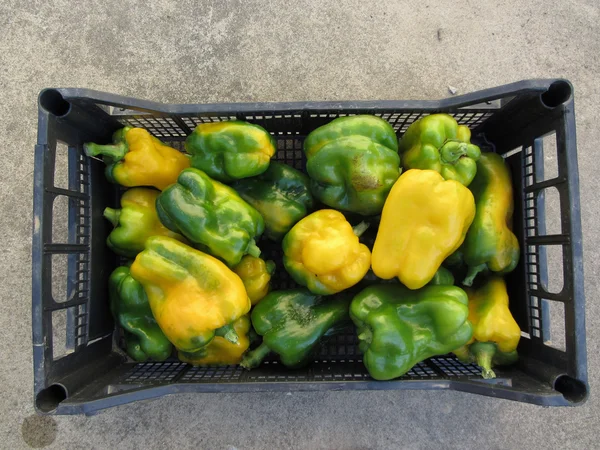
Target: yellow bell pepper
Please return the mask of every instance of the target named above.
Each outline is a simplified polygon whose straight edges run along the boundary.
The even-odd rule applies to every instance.
[[[376,276],[383,279],[390,279],[397,276],[402,283],[410,289],[418,289],[430,282],[445,259],[461,246],[475,213],[474,198],[468,188],[453,180],[445,180],[437,171],[412,169],[403,174],[394,185],[384,205],[380,225],[373,248],[372,261],[372,269]]]
[[[460,360],[467,362],[476,362],[482,369],[482,377],[487,378],[495,378],[495,373],[491,370],[492,365],[506,365],[514,363],[519,358],[516,351],[521,335],[521,331],[509,309],[509,299],[505,282],[501,277],[495,276],[477,290],[465,289],[469,299],[469,320],[472,324],[474,330],[472,339],[464,346],[454,351]]]
[[[371,254],[367,246],[359,242],[359,236],[368,228],[363,222],[354,228],[347,221],[343,214],[335,210],[325,209],[313,213],[299,221],[286,235],[283,240],[284,266],[288,272],[297,283],[307,287],[313,293],[323,295],[334,294],[355,285],[364,277],[369,268],[371,260]]]
[[[234,365],[240,363],[243,355],[249,347],[250,341],[248,337],[248,333],[251,327],[251,323],[248,315],[244,315],[238,319],[233,323],[233,327],[239,338],[237,343],[232,343],[223,337],[217,336],[205,347],[196,352],[191,353],[180,351],[178,353],[178,357],[181,361],[196,366],[219,365]]]
[[[242,280],[249,298],[253,306],[266,296],[269,291],[271,276],[275,269],[275,265],[273,261],[266,262],[262,259],[249,255],[245,255],[240,262],[233,270]]]
[[[112,182],[128,187],[143,186],[154,186],[161,191],[171,184],[175,183],[180,172],[190,166],[190,158],[185,154],[168,146],[150,134],[146,129],[126,127],[114,133],[112,145],[101,145],[93,143],[85,143],[84,150],[87,156],[102,156],[104,161],[107,165],[105,172],[107,179]]]
[[[131,276],[142,284],[148,297],[152,312],[160,328],[177,349],[188,352],[196,352],[211,342],[215,336],[222,336],[234,343],[239,339],[231,324],[250,310],[251,305],[241,279],[222,262],[213,257],[171,238],[158,236],[147,239],[144,251],[140,252],[131,267]]]

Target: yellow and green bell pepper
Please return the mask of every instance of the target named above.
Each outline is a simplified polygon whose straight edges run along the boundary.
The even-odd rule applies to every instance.
[[[399,142],[399,150],[402,155],[402,166],[407,169],[417,169],[434,170],[438,172],[447,180],[455,180],[466,186],[470,184],[477,171],[476,163],[480,156],[481,152],[478,146],[470,143],[471,133],[469,128],[464,125],[459,125],[453,117],[447,114],[433,114],[422,118],[412,123]]]
[[[250,344],[248,334],[251,328],[251,322],[248,315],[244,315],[233,322],[232,326],[238,337],[238,341],[234,343],[220,336],[215,336],[209,344],[196,352],[192,352],[178,351],[178,358],[183,362],[196,366],[229,365],[235,365],[240,363],[243,355],[247,350]]]
[[[283,239],[283,259],[284,267],[297,283],[306,287],[315,294],[328,295],[336,293],[355,285],[364,277],[370,266],[371,254],[367,246],[359,242],[359,237],[366,229],[367,225],[362,223],[353,229],[342,213],[334,210],[324,209],[313,213],[298,222]]]
[[[501,277],[493,276],[482,286],[475,290],[467,290],[469,301],[469,321],[473,324],[474,330],[472,339],[464,346],[453,351],[462,362],[476,362],[482,369],[482,376],[486,379],[497,377],[492,369],[492,365],[509,365],[514,363],[518,360],[517,347],[521,336],[519,327],[509,309],[509,299],[505,282]]]
[[[166,336],[179,351],[196,352],[209,344],[215,336],[222,336],[234,343],[239,340],[232,324],[240,317],[248,313],[251,304],[241,279],[224,264],[217,259],[171,238],[158,236],[147,239],[145,250],[139,253],[131,267],[131,276],[143,285],[156,321]]]
[[[475,205],[472,193],[463,185],[453,180],[444,180],[440,174],[431,170],[412,169],[404,173],[394,185],[385,203],[372,255],[372,269],[376,276],[383,279],[389,279],[397,276],[404,285],[411,289],[418,289],[430,282],[445,259],[461,245],[475,214]]]
[[[106,242],[109,248],[119,255],[133,259],[137,254],[143,250],[147,239],[152,236],[161,235],[184,241],[183,236],[173,232],[163,226],[158,217],[155,206],[156,200],[160,192],[149,188],[133,188],[126,191],[120,199],[121,209],[105,208],[103,215],[115,227],[108,237]]]
[[[400,173],[400,158],[398,154],[398,144],[395,132],[388,122],[375,116],[367,115],[359,115],[338,118],[310,133],[303,144],[307,160],[306,169],[311,179],[311,189],[314,196],[328,206],[336,209],[366,215],[375,215],[380,213],[389,192]]]
[[[192,155],[192,166],[205,172],[212,178],[225,183],[243,178],[255,176],[264,172],[268,168],[270,161],[276,150],[275,140],[266,130],[258,125],[241,121],[226,121],[222,122],[206,123],[198,125],[192,133],[187,138],[185,144],[186,151]]]
[[[476,207],[476,213],[461,250],[463,254],[464,260],[468,267],[468,272],[463,284],[470,287],[478,273],[487,271],[503,274],[510,272],[517,266],[520,254],[519,242],[512,231],[512,218],[514,206],[512,182],[508,166],[500,155],[493,153],[483,153],[477,164],[477,174],[469,187],[475,199]]]
[[[190,166],[190,159],[188,155],[166,145],[150,134],[147,130],[140,128],[125,127],[113,133],[113,145],[102,145],[94,143],[86,143],[83,148],[87,156],[102,156],[104,161],[107,165],[105,172],[108,181],[127,187],[146,186],[153,186],[160,190],[164,189],[175,181],[182,170]]]
[[[253,306],[268,294],[269,290],[271,277],[275,270],[275,263],[269,260],[265,262],[263,259],[249,255],[245,255],[240,262],[233,270],[241,279],[244,284],[247,294]]]
[[[264,222],[262,216],[239,196],[232,188],[212,179],[202,171],[194,168],[190,168],[181,172],[175,184],[164,190],[157,198],[156,207],[160,221],[170,230],[181,233],[197,248],[223,260],[231,267],[237,265],[246,253],[256,257],[260,256],[260,250],[255,243],[264,230]]]

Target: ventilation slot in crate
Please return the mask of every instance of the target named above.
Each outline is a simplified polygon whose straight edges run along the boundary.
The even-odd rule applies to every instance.
[[[282,113],[275,111],[260,113],[229,115],[210,114],[194,116],[167,116],[155,117],[143,114],[126,115],[119,112],[118,119],[122,125],[147,129],[150,133],[164,141],[182,141],[198,124],[235,120],[244,120],[261,126],[277,137],[305,135],[312,130],[331,121],[336,118],[365,114],[372,114],[382,118],[389,122],[396,132],[400,135],[415,121],[429,114],[421,110],[412,112],[391,110],[387,111],[373,111],[365,108],[365,110],[348,113],[342,111],[322,113]],[[488,108],[482,109],[468,108],[448,113],[460,123],[473,129],[481,125],[493,115],[495,111]]]

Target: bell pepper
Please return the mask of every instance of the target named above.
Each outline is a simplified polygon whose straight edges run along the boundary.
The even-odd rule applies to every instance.
[[[510,272],[517,266],[520,254],[519,243],[512,230],[512,219],[514,204],[511,177],[508,167],[500,155],[493,153],[483,153],[477,164],[477,174],[470,187],[476,202],[476,214],[471,227],[468,232],[461,250],[464,255],[464,260],[468,267],[468,272],[463,284],[470,287],[477,274],[483,271],[489,271],[502,274]]]
[[[275,140],[265,129],[255,124],[241,121],[226,121],[224,122],[205,123],[198,125],[185,142],[186,151],[192,155],[192,166],[205,172],[211,177],[222,182],[229,182],[239,179],[258,175],[267,170],[271,157],[275,154],[276,148]]]
[[[269,290],[271,277],[275,269],[275,263],[272,261],[265,262],[263,259],[254,257],[250,255],[245,255],[237,266],[233,270],[241,279],[244,284],[247,294],[253,306],[266,296]]]
[[[260,175],[252,178],[248,178],[234,182],[232,186],[245,201],[258,210],[265,220],[265,236],[274,241],[280,241],[293,225],[308,214],[313,209],[313,200],[309,187],[309,179],[305,174],[285,164],[272,161],[266,171]]]
[[[146,129],[126,127],[114,132],[112,145],[101,145],[93,143],[84,143],[84,151],[87,156],[102,156],[104,161],[107,165],[105,172],[108,181],[127,187],[146,186],[153,186],[160,190],[175,182],[180,172],[190,166],[190,157],[166,145],[150,134]]]
[[[452,270],[458,271],[464,268],[464,256],[460,248],[459,249],[446,258],[444,262],[444,266]]]
[[[445,286],[450,286],[454,285],[455,280],[453,275],[451,271],[441,265],[433,277],[429,282],[428,285]]]
[[[131,268],[131,276],[142,284],[147,294],[154,317],[167,337],[179,351],[196,352],[210,343],[215,335],[224,337],[234,344],[239,340],[232,323],[250,310],[251,305],[241,279],[219,260],[213,257],[171,238],[159,236],[148,238],[144,251],[138,254]]]
[[[251,326],[249,315],[244,315],[236,320],[232,325],[238,337],[238,341],[233,343],[220,336],[215,336],[209,344],[196,352],[192,352],[178,351],[178,358],[183,362],[196,366],[227,365],[235,365],[240,363],[243,355],[247,350],[250,344],[249,336],[248,336]]]
[[[350,297],[326,298],[312,294],[304,289],[291,290],[270,292],[253,310],[251,316],[253,327],[263,340],[259,346],[245,355],[241,363],[242,367],[249,369],[257,367],[268,354],[272,352],[278,354],[283,365],[289,368],[296,368],[305,365],[319,345],[322,339],[342,330],[349,323],[348,310],[350,301]]]
[[[505,282],[501,277],[493,276],[482,286],[476,290],[467,290],[469,301],[469,320],[473,325],[474,331],[472,339],[464,346],[453,351],[462,362],[476,362],[482,369],[483,378],[488,379],[497,377],[491,367],[498,365],[509,365],[515,363],[518,359],[517,348],[520,338],[520,329],[509,309],[509,299]]]
[[[446,180],[436,171],[412,169],[403,174],[395,184],[390,193],[384,207],[379,228],[373,249],[372,260],[372,269],[377,276],[383,279],[389,279],[395,276],[406,286],[411,289],[418,289],[426,285],[434,276],[443,261],[461,245],[475,214],[475,205],[473,197],[468,188],[453,180]]]
[[[342,213],[334,210],[325,209],[314,212],[297,223],[283,239],[283,262],[286,270],[298,284],[305,286],[315,294],[328,295],[336,293],[355,285],[364,277],[370,266],[371,255],[367,246],[359,242],[359,237],[369,225],[362,223],[353,229]]]
[[[115,228],[109,235],[106,242],[109,248],[116,253],[124,257],[133,258],[144,249],[145,242],[150,236],[161,235],[184,241],[183,236],[173,232],[163,226],[158,217],[155,206],[159,191],[147,188],[133,188],[126,191],[120,199],[121,209],[105,208],[104,217],[112,223]]]
[[[467,126],[458,124],[454,118],[446,114],[434,114],[422,118],[412,123],[399,142],[399,150],[402,155],[402,165],[407,169],[419,169],[434,170],[438,172],[447,180],[455,180],[466,186],[472,182],[477,170],[476,162],[481,154],[479,147],[470,143],[471,133]]]
[[[130,267],[122,266],[115,269],[109,277],[109,289],[110,309],[115,320],[123,329],[127,354],[136,361],[141,362],[151,359],[158,361],[164,361],[171,355],[172,345],[161,330],[153,316],[145,291],[141,284],[130,276]]]
[[[157,198],[156,207],[160,221],[170,230],[181,233],[198,248],[224,260],[231,267],[237,265],[245,253],[256,257],[260,256],[260,250],[254,241],[264,232],[264,222],[261,215],[241,198],[232,188],[212,179],[202,171],[192,168],[182,171],[176,183],[164,190]]]
[[[397,138],[393,129],[387,121],[374,116],[361,115],[339,118],[311,132],[304,141],[304,149],[307,159],[306,168],[311,180],[311,189],[314,196],[325,204],[333,208],[365,215],[375,215],[381,212],[387,195],[401,172]]]
[[[399,377],[406,373],[417,363],[433,356],[446,354],[466,344],[471,338],[473,330],[468,318],[469,313],[467,294],[461,289],[454,286],[428,286],[416,291],[412,291],[398,284],[383,284],[368,287],[355,296],[350,307],[350,316],[357,328],[360,349],[363,354],[363,361],[370,375],[377,380],[387,380]]]

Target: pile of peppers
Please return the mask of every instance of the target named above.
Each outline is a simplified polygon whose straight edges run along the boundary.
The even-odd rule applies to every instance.
[[[376,116],[364,115],[337,118],[309,133],[304,142],[305,171],[272,159],[277,153],[277,143],[268,131],[256,124],[240,121],[200,123],[185,141],[185,152],[178,151],[140,128],[127,127],[116,131],[110,143],[86,143],[83,149],[88,156],[105,161],[107,179],[125,188],[116,207],[103,210],[109,229],[106,244],[123,262],[108,276],[110,309],[118,326],[122,350],[135,361],[163,361],[173,357],[193,365],[240,365],[249,370],[260,366],[264,358],[278,358],[282,365],[292,369],[308,365],[325,340],[338,333],[355,332],[365,368],[375,380],[397,379],[426,358],[454,353],[459,360],[480,365],[482,378],[496,378],[495,367],[515,364],[521,331],[510,311],[505,275],[516,268],[521,250],[512,229],[513,197],[511,174],[501,155],[483,151],[471,141],[471,131],[448,114],[432,114],[413,122],[399,140],[390,123]],[[273,290],[272,286],[286,285],[287,289]],[[263,253],[281,262],[277,265]]]

